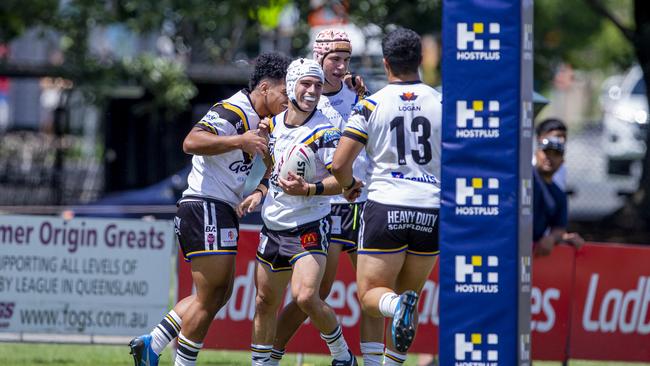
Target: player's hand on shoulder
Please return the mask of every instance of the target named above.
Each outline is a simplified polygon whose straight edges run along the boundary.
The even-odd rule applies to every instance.
[[[358,75],[354,75],[348,72],[344,77],[343,81],[349,89],[354,90],[358,96],[364,96],[368,93],[364,81],[362,77]]]
[[[258,205],[260,204],[263,199],[263,194],[259,190],[255,190],[242,201],[236,208],[236,213],[240,218],[249,213],[253,212]]]
[[[268,141],[270,133],[270,123],[271,119],[268,117],[266,117],[260,121],[258,127],[258,135],[264,138]]]
[[[267,146],[267,140],[263,137],[259,135],[257,130],[250,130],[241,135],[241,139],[240,148],[245,152],[251,155],[264,154],[268,151]]]
[[[286,180],[280,177],[278,179],[279,185],[283,190],[286,193],[290,195],[301,196],[306,196],[308,192],[308,183],[300,176],[292,172],[288,172],[288,176]]]

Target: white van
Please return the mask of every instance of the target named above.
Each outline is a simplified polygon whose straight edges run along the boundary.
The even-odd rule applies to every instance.
[[[626,74],[618,78],[612,78],[601,100],[603,109],[603,145],[608,164],[608,174],[628,175],[632,173],[630,169],[636,161],[640,161],[645,156],[646,146],[645,142],[649,127],[648,104],[647,93],[641,68],[637,65],[629,70]]]

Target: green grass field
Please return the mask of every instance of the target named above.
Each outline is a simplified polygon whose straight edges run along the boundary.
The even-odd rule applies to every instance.
[[[0,343],[0,365],[5,366],[72,366],[82,365],[105,366],[117,365],[124,366],[132,365],[132,359],[128,352],[128,346],[103,345],[38,344],[27,343]],[[244,352],[204,350],[200,353],[198,365],[218,365],[222,366],[231,365],[250,365],[250,352]],[[641,366],[650,364],[634,363],[577,361],[571,361],[570,366]],[[303,359],[303,366],[321,366],[331,365],[329,357],[313,355],[305,355]],[[295,354],[291,354],[284,357],[282,365],[297,365],[297,359]],[[172,366],[170,353],[165,352],[161,358],[160,366]],[[560,366],[559,362],[534,362],[535,366]],[[404,365],[415,366],[417,357],[412,354]]]

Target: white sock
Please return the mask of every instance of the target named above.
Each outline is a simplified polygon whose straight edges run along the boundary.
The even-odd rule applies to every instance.
[[[386,317],[392,318],[395,313],[400,300],[400,296],[393,292],[385,292],[381,297],[379,301],[379,311]]]
[[[403,364],[406,360],[406,355],[398,353],[387,348],[386,349],[384,355],[384,365],[389,366],[399,366]]]
[[[151,332],[152,339],[151,346],[154,352],[159,355],[163,350],[173,339],[177,337],[181,330],[182,320],[172,309]]]
[[[181,333],[178,337],[178,346],[177,353],[175,361],[175,366],[195,366],[199,351],[200,351],[204,343],[199,343],[192,341],[188,339]]]
[[[350,353],[346,342],[342,333],[343,332],[339,324],[334,331],[330,335],[326,335],[322,333],[320,335],[323,340],[325,340],[332,356],[336,360],[345,361],[350,360]]]
[[[382,364],[384,345],[383,343],[375,342],[362,342],[360,346],[363,357],[363,366],[381,366]]]
[[[269,365],[272,366],[279,366],[279,364],[285,352],[285,349],[277,350],[279,349],[273,348],[272,348],[271,352]]]
[[[270,364],[271,360],[272,345],[251,344],[251,351],[252,355],[251,360],[251,366],[265,366]]]

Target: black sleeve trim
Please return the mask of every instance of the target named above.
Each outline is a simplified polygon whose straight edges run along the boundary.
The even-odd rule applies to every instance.
[[[348,131],[344,131],[342,136],[345,137],[347,137],[361,143],[365,145],[367,144],[367,139],[362,137],[358,135]]]

